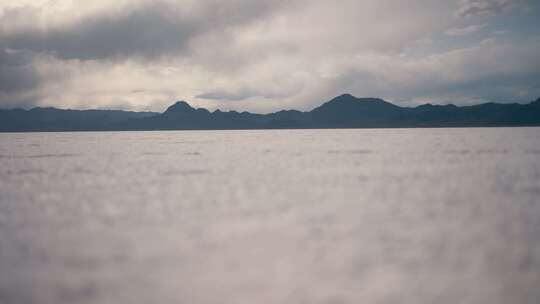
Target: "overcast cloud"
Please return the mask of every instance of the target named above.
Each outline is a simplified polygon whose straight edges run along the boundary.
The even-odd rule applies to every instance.
[[[269,112],[283,108],[309,109],[332,97],[346,92],[359,96],[376,96],[404,105],[412,105],[424,102],[468,104],[481,101],[526,102],[540,97],[540,53],[539,8],[536,1],[514,0],[420,0],[414,1],[382,0],[350,0],[328,1],[323,0],[255,1],[250,0],[116,1],[97,0],[93,1],[47,0],[15,0],[8,3],[0,2],[0,108],[46,106],[70,108],[116,108],[160,111],[176,100],[184,100],[201,107]]]

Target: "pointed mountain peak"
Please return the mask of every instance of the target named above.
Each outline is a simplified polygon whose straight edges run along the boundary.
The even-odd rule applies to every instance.
[[[187,113],[195,111],[197,111],[192,107],[186,102],[184,101],[177,101],[177,102],[169,107],[165,112],[166,113]]]

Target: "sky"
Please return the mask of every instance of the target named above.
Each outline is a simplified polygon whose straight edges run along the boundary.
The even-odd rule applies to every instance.
[[[349,93],[359,97],[379,97],[402,106],[414,106],[422,103],[467,105],[483,102],[528,102],[540,98],[540,1],[534,0],[197,0],[87,0],[0,0],[0,108],[27,108],[43,106],[78,109],[90,108],[162,111],[176,100],[185,100],[197,107],[266,113],[282,109],[310,110],[337,95]]]

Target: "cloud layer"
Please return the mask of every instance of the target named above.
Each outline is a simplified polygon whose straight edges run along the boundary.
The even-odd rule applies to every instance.
[[[507,11],[516,6],[522,5],[526,3],[526,0],[461,0],[459,3],[458,15],[463,17],[484,16],[494,15],[500,13]]]
[[[39,105],[79,108],[114,108],[162,110],[174,100],[185,99],[203,107],[267,112],[280,108],[311,108],[327,98],[346,92],[361,96],[378,96],[407,105],[423,101],[467,103],[480,100],[525,101],[540,96],[540,39],[538,35],[511,35],[522,32],[518,24],[511,28],[492,28],[498,19],[520,13],[532,18],[537,16],[537,7],[526,1],[490,0],[428,1],[369,0],[365,1],[342,0],[338,3],[320,0],[260,1],[243,0],[127,1],[93,1],[83,4],[65,0],[26,3],[22,0],[18,5],[0,4],[0,107],[28,107]],[[507,31],[503,38],[495,32]]]

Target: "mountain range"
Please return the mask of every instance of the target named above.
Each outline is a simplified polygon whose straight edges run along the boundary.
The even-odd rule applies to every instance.
[[[117,131],[140,130],[202,130],[235,129],[275,129],[330,128],[402,128],[425,127],[482,127],[505,126],[540,126],[540,98],[527,104],[513,104],[485,103],[471,106],[441,105],[426,104],[415,107],[401,107],[377,98],[358,98],[346,93],[333,99],[310,111],[285,110],[268,114],[259,114],[231,111],[225,112],[218,110],[212,112],[202,108],[194,108],[184,101],[179,101],[172,105],[163,113],[149,112],[136,112],[112,110],[67,110],[52,108],[34,108],[30,110],[15,109],[11,110],[0,110],[0,132],[80,131]]]

